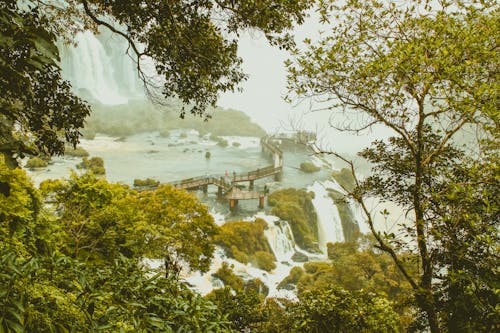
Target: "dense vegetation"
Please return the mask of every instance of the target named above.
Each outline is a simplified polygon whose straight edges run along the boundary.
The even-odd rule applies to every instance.
[[[134,179],[133,184],[134,186],[139,187],[155,187],[159,185],[159,181],[156,180],[151,178],[148,178],[144,179]]]
[[[6,0],[0,3],[0,252],[0,330],[8,332],[221,332],[233,331],[280,332],[392,332],[402,330],[440,332],[495,332],[500,326],[498,282],[500,201],[498,70],[499,7],[497,1],[484,0],[458,1],[318,1],[318,14],[328,29],[314,42],[306,39],[307,51],[296,50],[288,32],[315,2],[302,0],[225,1],[133,1],[69,0],[59,2]],[[362,206],[375,240],[366,242],[329,245],[330,263],[306,263],[303,270],[295,268],[283,284],[298,285],[298,301],[264,300],[257,280],[246,291],[226,268],[218,273],[229,285],[204,298],[187,289],[178,278],[181,265],[204,272],[208,269],[218,230],[206,208],[187,193],[165,186],[139,193],[122,185],[109,183],[89,173],[66,180],[46,181],[36,190],[23,171],[17,168],[19,159],[25,156],[63,154],[65,144],[76,145],[90,107],[72,94],[70,85],[61,78],[56,40],[70,40],[80,29],[104,27],[126,40],[151,97],[158,97],[141,66],[145,57],[150,58],[161,77],[161,95],[179,98],[192,113],[205,116],[221,92],[234,90],[244,78],[237,53],[237,38],[242,31],[253,28],[262,32],[272,44],[293,51],[295,59],[288,61],[290,97],[323,99],[321,107],[348,115],[332,125],[356,133],[381,125],[392,133],[388,139],[376,141],[360,155],[373,165],[373,173],[364,180],[357,177],[352,163],[346,159],[352,179],[343,183],[346,170],[337,175],[352,198]],[[289,221],[298,243],[310,250],[316,249],[316,222],[309,193],[287,189],[270,195],[274,213]],[[385,233],[377,230],[366,198],[396,202],[407,214],[399,232]],[[466,148],[457,144],[457,134],[469,127],[476,130],[479,138]],[[144,265],[144,258],[162,258],[164,265],[156,272]],[[98,160],[87,159],[84,165],[104,167]],[[96,131],[91,127],[86,134],[91,137]],[[175,110],[185,116],[184,107]]]
[[[500,204],[498,192],[500,179],[491,176],[498,171],[500,126],[498,66],[499,1],[394,1],[370,0],[366,1],[321,1],[319,13],[331,29],[315,41],[306,40],[307,49],[294,52],[294,59],[288,62],[290,98],[300,100],[311,97],[324,109],[332,110],[332,125],[341,130],[359,134],[382,127],[390,137],[377,140],[359,154],[372,165],[372,173],[365,179],[357,177],[353,162],[344,159],[355,181],[347,190],[350,196],[360,204],[379,248],[390,256],[411,287],[414,299],[420,310],[416,315],[422,326],[431,332],[485,332],[498,330],[499,324],[498,263]],[[367,203],[374,200],[389,201],[399,206],[405,213],[397,231],[383,232],[375,222],[378,218],[394,220],[390,212],[372,210]],[[408,252],[418,260],[418,269],[412,272],[404,265]],[[461,133],[471,128],[478,135],[464,146],[461,140]]]
[[[79,157],[88,157],[89,155],[89,153],[83,148],[78,146],[74,148],[70,146],[68,147],[66,147],[64,153],[66,156]]]
[[[211,110],[212,117],[209,122],[193,115],[186,115],[183,120],[178,117],[179,110],[182,108],[182,104],[173,101],[169,104],[159,107],[146,100],[135,100],[126,105],[111,106],[101,105],[94,105],[92,115],[88,119],[84,133],[100,133],[117,137],[141,133],[158,131],[162,135],[168,137],[171,131],[177,129],[195,129],[202,135],[209,133],[213,135],[212,139],[217,140],[219,136],[229,136],[233,135],[262,137],[266,134],[262,128],[251,121],[249,117],[241,111],[217,108]]]
[[[185,262],[195,269],[206,270],[214,247],[210,241],[217,229],[206,209],[191,195],[165,186],[154,192],[137,193],[122,185],[111,184],[90,174],[75,176],[66,181],[45,181],[38,192],[20,169],[9,170],[0,159],[0,182],[10,184],[9,194],[1,193],[0,208],[0,326],[2,331],[9,332],[97,331],[102,332],[131,331],[209,331],[227,331],[228,324],[212,304],[189,290],[177,281],[178,260]],[[165,258],[165,267],[157,272],[148,272],[142,263],[144,257]],[[41,204],[48,200],[53,204],[48,208]]]
[[[48,162],[41,158],[34,156],[36,157],[32,157],[26,162],[25,167],[30,169],[43,168],[48,166]]]
[[[287,188],[287,189],[279,190],[272,193],[268,196],[268,203],[272,207],[272,213],[284,220],[288,221],[292,230],[295,241],[300,247],[309,251],[314,251],[319,252],[318,241],[318,237],[317,216],[312,201],[314,193],[299,189]]]
[[[80,163],[76,166],[77,168],[86,170],[90,171],[96,175],[103,175],[105,174],[104,161],[101,157],[91,157],[89,160],[87,157],[83,157],[81,163]]]
[[[254,222],[228,222],[222,226],[220,232],[215,238],[216,243],[226,249],[228,255],[245,264],[250,262],[257,267],[270,271],[276,267],[275,263],[275,259],[263,231],[268,228],[266,221],[257,218]]]

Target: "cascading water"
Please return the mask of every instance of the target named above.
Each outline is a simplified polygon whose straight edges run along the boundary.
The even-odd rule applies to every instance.
[[[291,261],[291,258],[295,252],[295,245],[291,229],[286,221],[280,221],[278,217],[270,216],[266,219],[268,224],[268,228],[264,232],[270,246],[276,258],[277,262],[287,262]]]
[[[318,231],[319,245],[322,252],[326,255],[327,249],[327,243],[344,242],[344,237],[341,219],[337,208],[334,204],[328,193],[327,188],[334,183],[327,181],[322,183],[316,182],[311,186],[306,189],[315,193],[315,197],[312,201],[318,217]]]
[[[91,31],[79,32],[75,37],[76,46],[70,45],[60,45],[62,76],[70,82],[75,93],[86,99],[94,100],[103,104],[109,105],[126,104],[130,99],[140,97],[144,95],[141,88],[137,73],[134,69],[134,62],[126,54],[126,43],[118,37],[107,34],[94,35]]]

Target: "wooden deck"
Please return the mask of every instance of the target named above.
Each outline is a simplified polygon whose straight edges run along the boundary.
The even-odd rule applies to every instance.
[[[271,137],[267,136],[261,139],[261,146],[263,151],[271,154],[273,159],[273,165],[267,166],[243,173],[235,173],[228,175],[209,175],[190,178],[180,180],[168,183],[176,188],[190,190],[202,188],[206,193],[208,185],[214,185],[218,187],[218,192],[221,197],[224,191],[225,197],[230,203],[231,209],[235,206],[239,200],[259,199],[259,207],[263,207],[263,203],[265,194],[264,191],[252,191],[255,180],[273,176],[277,179],[281,176],[283,169],[283,153],[277,146],[273,144]],[[240,182],[250,182],[249,186],[251,190],[241,190],[236,185]]]

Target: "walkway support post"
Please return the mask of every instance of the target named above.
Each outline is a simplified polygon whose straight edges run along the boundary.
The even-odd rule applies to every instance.
[[[202,186],[203,193],[207,193],[208,191],[208,184],[206,184]]]
[[[238,200],[236,199],[229,199],[229,204],[231,212],[232,211],[235,209],[238,202]]]
[[[263,195],[259,196],[259,208],[262,209],[264,208],[264,201],[265,197],[266,196]]]
[[[274,180],[277,181],[281,181],[282,179],[282,172],[278,172],[280,173],[276,173],[274,177]]]
[[[222,187],[219,186],[218,189],[217,195],[218,197],[222,197],[223,192]]]
[[[249,186],[250,187],[248,188],[252,190],[254,187],[254,180],[250,180]]]

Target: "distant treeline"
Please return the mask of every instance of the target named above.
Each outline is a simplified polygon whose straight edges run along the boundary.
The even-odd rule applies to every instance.
[[[175,101],[166,106],[158,107],[145,100],[136,100],[124,105],[95,105],[83,131],[84,137],[91,139],[96,133],[100,133],[118,137],[146,132],[159,131],[163,136],[168,136],[170,131],[176,129],[195,129],[202,135],[210,133],[216,136],[232,136],[232,135],[261,137],[267,134],[260,126],[252,122],[246,114],[237,110],[217,108],[212,110],[212,118],[207,120],[187,113],[184,119],[179,117],[182,105]]]

